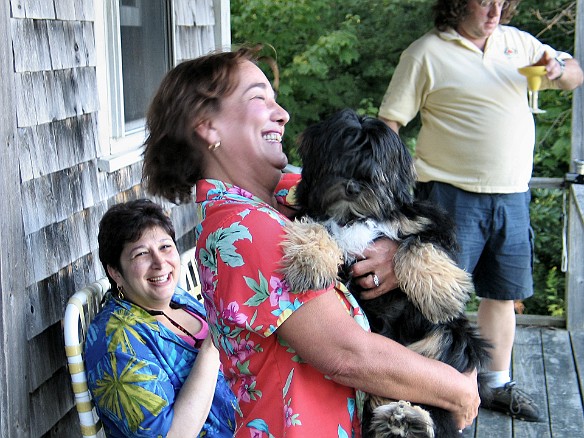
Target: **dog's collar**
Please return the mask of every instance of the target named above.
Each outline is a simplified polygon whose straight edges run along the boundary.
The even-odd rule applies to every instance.
[[[333,223],[337,226],[342,227],[351,227],[358,224],[365,224],[369,228],[376,228],[376,221],[370,218],[356,218],[351,220],[347,222],[342,225],[334,219],[329,217],[325,220],[319,222],[326,224],[327,227]]]
[[[373,220],[368,218],[366,219],[354,219],[348,222],[343,226],[348,228],[358,224],[364,224],[370,229],[376,228],[377,226],[376,222]]]
[[[328,231],[332,234],[337,234],[334,230],[343,229],[348,230],[357,227],[363,227],[371,231],[379,229],[378,224],[375,220],[367,218],[365,219],[362,218],[354,219],[342,225],[341,225],[333,219],[329,217],[323,224]]]

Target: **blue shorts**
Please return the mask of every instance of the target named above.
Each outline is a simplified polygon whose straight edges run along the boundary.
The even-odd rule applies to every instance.
[[[459,252],[456,260],[462,268],[473,274],[476,293],[480,297],[499,300],[511,300],[528,298],[533,295],[533,281],[532,277],[533,259],[533,231],[531,227],[529,214],[530,192],[506,194],[487,194],[467,192],[445,183],[438,182],[418,183],[416,190],[417,198],[423,200],[427,199],[441,206],[455,220]]]

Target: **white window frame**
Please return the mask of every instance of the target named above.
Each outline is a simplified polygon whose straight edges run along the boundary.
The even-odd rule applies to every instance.
[[[120,23],[120,13],[117,0],[94,0],[95,18],[94,29],[96,53],[96,76],[100,109],[98,113],[98,169],[107,172],[113,172],[142,160],[143,144],[146,137],[145,125],[128,133],[124,133],[123,96],[121,65]],[[215,45],[219,48],[229,48],[231,43],[230,14],[230,0],[213,0],[215,19]],[[177,59],[175,33],[175,0],[167,0],[169,4],[169,30],[171,65],[176,65]]]
[[[98,136],[100,148],[98,167],[101,171],[112,172],[142,160],[143,144],[146,137],[145,121],[139,126],[131,130],[126,131],[124,119],[122,65],[120,31],[120,10],[118,0],[99,0],[94,2],[95,8],[95,42],[97,50],[97,59],[96,72],[100,109],[98,117]],[[173,0],[169,0],[169,48],[171,56],[171,65],[175,65],[174,26],[174,4]]]

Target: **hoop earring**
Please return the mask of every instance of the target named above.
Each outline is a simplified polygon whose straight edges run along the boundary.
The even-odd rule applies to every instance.
[[[117,285],[117,298],[121,299],[122,301],[125,297],[123,291],[123,287],[121,285]]]
[[[219,148],[221,146],[221,142],[219,141],[217,142],[208,146],[208,150],[212,152]]]

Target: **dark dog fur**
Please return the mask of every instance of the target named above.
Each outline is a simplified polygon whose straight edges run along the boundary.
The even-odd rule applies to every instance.
[[[365,247],[378,237],[387,236],[400,242],[395,259],[395,271],[400,288],[373,300],[361,300],[360,304],[369,320],[373,331],[393,339],[419,353],[446,363],[461,371],[484,368],[488,360],[488,344],[479,337],[464,315],[465,304],[474,287],[470,275],[457,267],[453,259],[456,244],[453,224],[444,212],[432,205],[414,200],[412,192],[415,179],[412,157],[398,135],[376,118],[358,116],[353,110],[344,110],[309,128],[302,135],[298,150],[303,161],[302,180],[297,189],[297,198],[304,220],[292,222],[284,245],[284,271],[292,289],[296,291],[326,287],[337,277],[338,244],[342,254],[345,269],[341,269],[341,279],[349,282],[348,269]],[[412,406],[406,401],[393,401],[370,395],[365,407],[363,429],[364,436],[381,437],[405,436],[446,438],[460,436],[450,412],[430,406]],[[333,236],[334,244],[330,247],[314,236],[321,224]],[[307,229],[311,230],[311,238],[305,238]],[[348,287],[355,292],[354,285]]]

